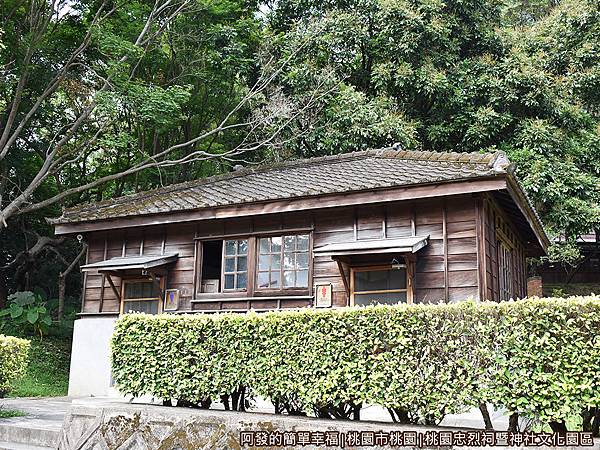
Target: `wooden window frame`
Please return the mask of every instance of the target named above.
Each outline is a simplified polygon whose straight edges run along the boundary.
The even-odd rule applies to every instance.
[[[126,299],[125,296],[125,288],[126,284],[130,283],[134,283],[147,282],[153,283],[155,281],[150,277],[146,277],[124,278],[121,279],[121,297],[119,310],[119,314],[124,314],[124,302],[146,301],[150,301],[154,300],[158,302],[157,314],[161,314],[163,311],[163,305],[164,299],[160,297],[161,294],[164,290],[165,281],[165,277],[161,275],[159,285],[159,297],[140,298]]]
[[[286,293],[286,295],[290,295],[298,293],[308,293],[312,282],[312,233],[308,232],[304,233],[300,232],[283,232],[277,233],[271,233],[255,237],[255,251],[254,272],[255,292],[260,293]],[[284,243],[283,239],[287,236],[308,236],[308,247],[306,251],[298,252],[294,251],[293,253],[306,253],[307,257],[307,266],[305,270],[307,271],[307,286],[299,286],[283,287],[283,274],[285,270],[283,266],[283,257],[280,261],[280,287],[272,287],[260,288],[258,285],[259,269],[260,247],[260,239],[266,238],[281,237],[282,241],[280,255],[283,256],[284,252]],[[294,273],[299,270],[293,269]],[[269,255],[274,254],[270,252]]]
[[[514,282],[515,270],[513,258],[513,254],[514,246],[499,236],[497,240],[498,266],[498,283],[499,301],[505,301],[509,300],[515,296],[514,287]]]
[[[248,291],[249,277],[249,262],[251,241],[249,237],[234,237],[230,238],[226,238],[222,239],[223,244],[222,247],[221,274],[221,293],[233,293],[246,292]],[[225,288],[225,275],[234,275],[234,286],[237,285],[237,276],[244,271],[237,271],[238,257],[245,256],[246,258],[246,288],[238,288],[236,287],[228,289]],[[235,266],[235,272],[225,272],[225,258],[234,256]],[[236,242],[235,247],[235,255],[226,255],[226,241],[232,241]],[[247,249],[245,254],[238,254],[238,241],[247,241]]]
[[[194,300],[204,300],[209,301],[210,299],[226,301],[230,298],[243,296],[257,299],[281,295],[286,297],[299,296],[312,296],[313,270],[313,237],[312,228],[299,228],[295,229],[268,230],[270,231],[225,235],[205,236],[196,240],[195,255]],[[265,237],[282,236],[286,235],[308,235],[309,239],[308,246],[308,287],[300,288],[262,288],[258,290],[255,286],[258,275],[258,253],[259,239]],[[243,290],[225,290],[221,288],[219,292],[213,293],[201,292],[202,276],[202,265],[204,257],[203,243],[209,241],[223,241],[223,253],[226,240],[248,240],[247,267],[247,288]],[[220,284],[224,285],[222,265]]]
[[[361,291],[357,294],[368,294],[401,293],[406,292],[406,304],[413,304],[413,295],[412,284],[410,281],[410,262],[406,261],[405,263],[401,264],[404,268],[406,279],[406,288],[404,289],[381,290],[367,291]],[[357,272],[380,271],[393,269],[392,264],[385,264],[381,265],[357,266],[350,267],[350,306],[355,306],[355,273]]]

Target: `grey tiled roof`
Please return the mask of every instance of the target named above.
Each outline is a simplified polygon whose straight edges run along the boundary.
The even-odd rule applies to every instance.
[[[422,152],[388,149],[372,150],[287,162],[282,164],[245,169],[204,179],[169,186],[149,191],[76,207],[64,210],[63,215],[51,222],[56,224],[92,221],[122,217],[165,213],[265,201],[388,188],[426,183],[444,182],[483,177],[505,172],[509,162],[502,153],[486,154]]]

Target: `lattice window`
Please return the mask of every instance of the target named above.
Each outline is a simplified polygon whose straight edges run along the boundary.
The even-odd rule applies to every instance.
[[[308,288],[309,248],[309,235],[287,235],[259,238],[258,258],[257,289]]]
[[[161,297],[159,284],[150,280],[124,280],[123,299],[121,309],[121,313],[137,312],[141,312],[149,314],[158,314],[159,312]]]
[[[245,290],[247,287],[247,265],[248,243],[248,239],[239,239],[237,240],[225,240],[223,248],[223,290],[227,291],[236,290]]]
[[[498,240],[498,256],[499,278],[500,300],[508,300],[514,297],[513,286],[514,285],[513,280],[514,274],[512,249],[502,241]]]

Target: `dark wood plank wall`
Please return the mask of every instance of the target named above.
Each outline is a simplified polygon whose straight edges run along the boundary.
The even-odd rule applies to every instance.
[[[416,225],[416,235],[430,234],[430,244],[417,254],[415,301],[421,303],[454,302],[471,298],[478,299],[478,275],[476,221],[476,206],[475,197],[463,196],[426,202],[415,205],[414,210]]]
[[[287,300],[283,304],[277,300],[254,298],[244,302],[229,300],[226,295],[216,301],[193,302],[198,268],[193,262],[200,259],[195,238],[205,238],[303,228],[312,228],[313,246],[367,239],[430,235],[429,244],[417,253],[414,283],[414,302],[450,302],[479,297],[479,260],[477,250],[479,244],[477,234],[478,207],[476,195],[466,194],[461,196],[390,203],[371,206],[346,207],[259,216],[248,218],[215,220],[93,233],[88,234],[89,252],[88,259],[90,263],[117,256],[128,255],[154,255],[178,253],[180,257],[167,276],[167,288],[177,288],[181,290],[179,310],[197,309],[210,310],[223,309],[293,307],[307,306],[308,301],[299,299]],[[118,301],[107,281],[101,274],[88,273],[85,289],[84,313],[119,312]],[[330,282],[333,286],[333,304],[338,307],[348,305],[348,297],[337,264],[328,257],[315,256],[311,269],[314,283]],[[113,275],[116,288],[120,290],[120,279]],[[486,254],[491,266],[493,262],[492,254]],[[486,242],[486,249],[491,249],[491,242]],[[486,228],[486,238],[490,230]]]
[[[525,246],[515,227],[491,195],[484,195],[482,203],[484,227],[485,251],[485,300],[500,301],[500,293],[499,266],[498,253],[499,239],[502,238],[508,241],[513,247],[512,251],[513,283],[512,289],[515,296],[521,298],[526,297],[527,269]]]

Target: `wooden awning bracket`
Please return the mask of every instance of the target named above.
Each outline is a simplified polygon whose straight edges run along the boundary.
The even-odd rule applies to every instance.
[[[157,287],[160,294],[160,298],[163,299],[164,297],[164,291],[162,290],[160,281],[158,277],[157,278],[157,273],[153,272],[149,272],[150,278],[151,276],[152,281],[156,286]]]
[[[344,267],[345,263],[338,259],[336,259],[337,264],[341,275],[344,287],[347,295],[349,296],[350,294],[350,290],[349,273],[347,277],[346,272],[346,271]]]
[[[112,277],[110,273],[105,273],[107,279],[112,290],[119,302],[120,304],[121,300],[121,296],[119,292],[115,286],[114,281],[113,283]]]

